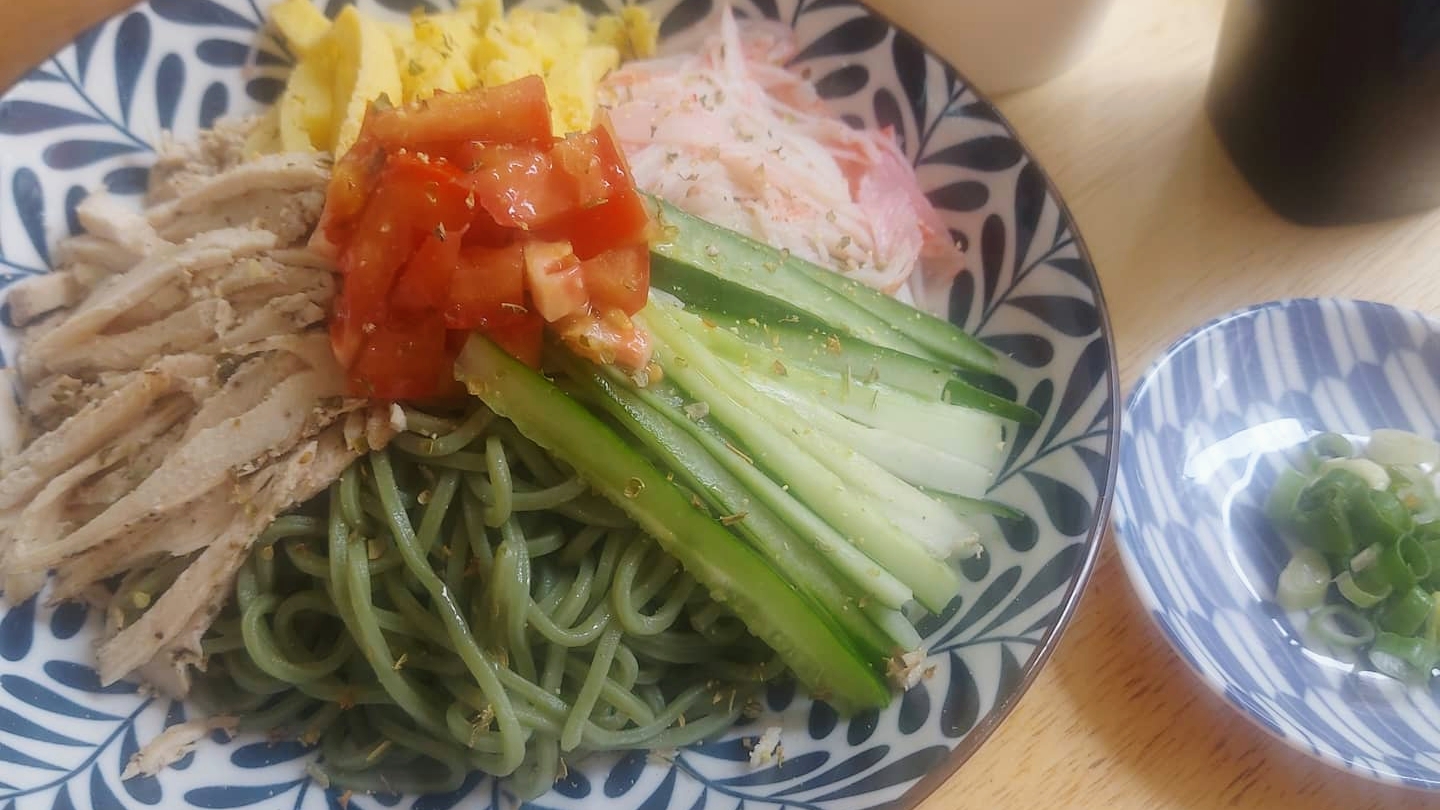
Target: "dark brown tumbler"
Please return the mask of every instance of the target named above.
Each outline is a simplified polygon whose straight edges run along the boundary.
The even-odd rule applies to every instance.
[[[1232,160],[1264,200],[1282,216],[1305,225],[1328,225],[1383,220],[1440,206],[1440,0],[1230,0],[1226,8],[1207,98],[1208,113]]]

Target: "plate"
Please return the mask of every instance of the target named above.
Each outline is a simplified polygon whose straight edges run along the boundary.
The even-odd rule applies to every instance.
[[[1033,515],[963,565],[964,590],[944,613],[924,621],[931,676],[886,710],[845,718],[784,686],[766,694],[764,716],[714,742],[664,756],[643,753],[587,760],[533,806],[553,808],[670,808],[797,807],[831,810],[913,805],[940,784],[985,741],[1032,681],[1071,614],[1094,561],[1113,484],[1118,402],[1112,339],[1096,275],[1070,217],[1046,177],[992,105],[912,38],[850,0],[741,0],[737,12],[781,19],[794,26],[803,49],[795,59],[853,124],[893,126],[973,268],[934,303],[1010,358],[1019,398],[1045,415],[1043,424],[1016,435],[993,495]],[[87,32],[0,99],[0,265],[7,280],[45,271],[54,241],[75,227],[73,207],[92,186],[137,195],[162,129],[184,137],[224,115],[249,111],[277,97],[287,65],[282,54],[251,51],[266,3],[255,0],[154,0]],[[338,800],[306,773],[302,747],[254,738],[208,742],[156,778],[120,780],[118,774],[133,751],[191,710],[124,684],[102,690],[90,665],[98,618],[72,606],[53,608],[34,603],[0,607],[0,805],[21,810],[69,806],[319,808]],[[513,806],[502,782],[475,777],[455,796],[356,797],[350,807]],[[650,4],[668,44],[695,34],[721,11],[711,0],[660,0]],[[744,743],[770,724],[783,727],[784,764],[752,769]],[[410,0],[367,2],[367,10],[403,15]]]
[[[1430,789],[1440,789],[1440,686],[1412,689],[1376,673],[1355,673],[1353,666],[1305,647],[1295,620],[1273,603],[1275,581],[1290,555],[1263,515],[1263,504],[1288,451],[1322,430],[1364,437],[1384,426],[1440,437],[1440,323],[1422,314],[1377,303],[1336,299],[1293,299],[1262,304],[1224,316],[1183,337],[1153,365],[1131,395],[1124,417],[1115,513],[1116,537],[1126,569],[1144,606],[1179,653],[1204,682],[1255,723],[1297,749],[1345,771],[1383,782]]]

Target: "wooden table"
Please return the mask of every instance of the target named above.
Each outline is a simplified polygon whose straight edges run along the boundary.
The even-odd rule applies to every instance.
[[[1000,106],[1063,192],[1099,269],[1116,333],[1123,388],[1127,391],[1150,361],[1188,327],[1244,304],[1293,295],[1318,294],[1368,298],[1411,306],[1440,307],[1440,213],[1375,225],[1317,230],[1290,225],[1269,212],[1229,164],[1202,113],[1201,104],[1223,0],[1117,0],[1096,50],[1071,72],[1045,86],[1004,98]],[[1107,542],[1086,596],[1052,660],[1003,726],[969,763],[923,806],[923,810],[947,808],[1303,808],[1314,810],[1423,807],[1440,801],[1415,792],[1382,787],[1338,773],[1265,736],[1192,676],[1138,607],[1112,545]],[[127,4],[125,0],[0,0],[0,29],[9,35],[0,56],[0,87],[69,39],[81,27]]]

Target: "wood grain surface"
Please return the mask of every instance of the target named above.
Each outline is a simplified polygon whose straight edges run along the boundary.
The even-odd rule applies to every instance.
[[[1298,295],[1340,295],[1440,310],[1440,213],[1363,226],[1311,230],[1290,224],[1269,212],[1227,161],[1201,109],[1223,0],[1117,0],[1095,50],[1071,72],[1041,87],[1000,99],[998,104],[1063,193],[1099,270],[1116,335],[1123,387],[1127,393],[1148,363],[1190,327],[1247,303]],[[1383,787],[1329,769],[1265,735],[1203,686],[1176,656],[1138,605],[1109,538],[1080,608],[1050,662],[1004,724],[970,761],[922,806],[923,810],[950,808],[1224,808],[1343,810],[1440,806],[1440,800],[1417,792]],[[0,86],[6,85],[88,25],[130,4],[125,0],[0,0],[0,27],[10,42],[0,53]]]

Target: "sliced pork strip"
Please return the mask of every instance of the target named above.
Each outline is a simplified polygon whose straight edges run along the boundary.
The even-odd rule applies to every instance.
[[[44,432],[53,429],[65,418],[83,406],[81,398],[85,383],[79,378],[64,374],[55,374],[37,381],[23,389],[23,402],[25,413],[36,427]]]
[[[73,272],[82,281],[126,270],[138,263],[144,254],[132,251],[113,241],[91,234],[77,234],[61,241],[55,249],[53,259],[57,270]],[[81,267],[87,268],[85,272],[79,272]]]
[[[319,330],[311,330],[303,333],[271,336],[260,340],[235,346],[229,349],[229,353],[240,356],[247,356],[276,351],[282,351],[296,356],[305,361],[308,368],[315,369],[329,369],[338,374],[344,374],[339,368],[327,333]]]
[[[162,135],[155,164],[151,167],[145,204],[153,205],[178,196],[204,180],[240,164],[245,158],[245,141],[255,122],[251,117],[218,121],[213,128],[202,131],[196,139],[176,140],[169,132]]]
[[[228,266],[196,274],[191,283],[192,297],[212,296],[224,298],[238,308],[250,303],[259,304],[271,298],[294,293],[304,293],[317,303],[328,304],[334,298],[335,280],[333,270],[327,267],[318,267],[286,261],[291,251],[281,251],[287,258],[279,258],[272,252],[238,261]]]
[[[191,409],[191,404],[182,397],[172,397],[170,401],[153,408],[126,433],[111,444],[91,454],[47,482],[36,495],[18,507],[18,518],[10,525],[0,568],[5,576],[4,591],[11,600],[22,601],[32,595],[43,583],[47,567],[27,565],[26,560],[34,556],[34,549],[47,547],[58,540],[70,526],[75,516],[70,502],[73,494],[84,486],[87,480],[108,470],[122,467],[152,441],[182,419]],[[16,585],[22,578],[28,585]]]
[[[175,393],[162,398],[151,409],[144,422],[105,451],[117,455],[124,463],[115,465],[105,472],[90,479],[73,493],[71,503],[75,513],[71,518],[72,523],[85,523],[128,493],[155,471],[166,456],[178,445],[188,419],[195,409],[195,400],[186,393]],[[88,513],[88,518],[80,518],[81,513]]]
[[[244,226],[271,231],[277,235],[277,243],[281,245],[301,244],[310,233],[324,206],[325,192],[323,187],[294,189],[286,188],[253,190],[237,197],[221,200],[208,207],[178,215],[160,226],[160,236],[171,241],[181,241],[203,232],[223,228]]]
[[[60,601],[76,598],[89,585],[139,566],[143,562],[167,556],[183,556],[205,548],[217,537],[221,536],[243,506],[235,501],[235,488],[227,483],[215,488],[158,524],[144,527],[120,536],[113,541],[93,548],[67,561],[65,565],[57,570],[51,594],[51,600]]]
[[[273,451],[290,447],[300,440],[309,421],[310,403],[334,394],[326,387],[324,374],[308,370],[281,383],[261,404],[242,415],[200,432],[182,445],[149,477],[91,521],[79,527],[58,542],[42,548],[26,548],[23,557],[12,551],[17,564],[51,567],[140,526],[156,523],[227,480],[236,468]]]
[[[296,448],[270,468],[265,481],[241,496],[248,505],[233,523],[187,568],[167,591],[133,623],[102,644],[97,652],[102,683],[113,683],[160,656],[199,655],[199,649],[177,650],[171,645],[201,618],[207,626],[228,599],[235,575],[262,529],[283,511],[318,494],[344,471],[358,456],[345,448],[342,433],[332,426],[315,439]],[[191,642],[198,648],[198,633]]]
[[[141,417],[150,405],[173,388],[177,381],[174,376],[157,369],[139,375],[104,399],[91,403],[66,420],[56,429],[37,438],[20,453],[0,464],[0,509],[12,507],[37,493],[46,481],[97,450],[122,433]]]
[[[243,216],[245,206],[230,205],[236,200],[259,191],[278,191],[293,192],[325,188],[329,181],[330,157],[323,153],[284,153],[260,157],[198,181],[177,198],[150,207],[144,214],[146,221],[160,232],[187,216],[230,208],[235,216]]]
[[[190,350],[214,342],[221,333],[231,328],[235,317],[230,304],[222,299],[206,299],[192,304],[159,320],[122,333],[100,335],[70,350],[52,355],[47,364],[52,371],[72,374],[86,372],[124,370],[140,367],[154,357]]]
[[[166,318],[186,306],[194,300],[180,278],[178,277],[129,309],[118,314],[105,328],[105,332],[114,333],[130,331]]]
[[[237,361],[238,365],[215,396],[205,399],[186,427],[181,441],[188,441],[204,430],[212,428],[229,419],[236,418],[259,405],[281,382],[305,369],[304,361],[292,355],[259,356]]]
[[[201,235],[183,245],[159,249],[126,273],[98,286],[63,323],[26,348],[32,362],[46,364],[50,357],[77,346],[101,332],[116,317],[183,275],[199,269],[224,263],[274,247],[274,234],[248,229],[227,229]]]
[[[6,460],[19,454],[23,447],[27,432],[17,399],[16,376],[13,369],[0,368],[0,465]]]
[[[239,314],[234,324],[219,336],[219,346],[224,349],[255,342],[269,337],[296,333],[325,320],[327,311],[301,292],[276,298],[246,313]]]
[[[71,272],[56,271],[35,275],[17,282],[8,288],[6,298],[9,320],[12,326],[22,327],[53,311],[74,306],[83,299],[86,290]]]
[[[87,233],[116,244],[129,253],[144,256],[166,244],[144,215],[104,190],[89,193],[76,207],[76,218]]]

